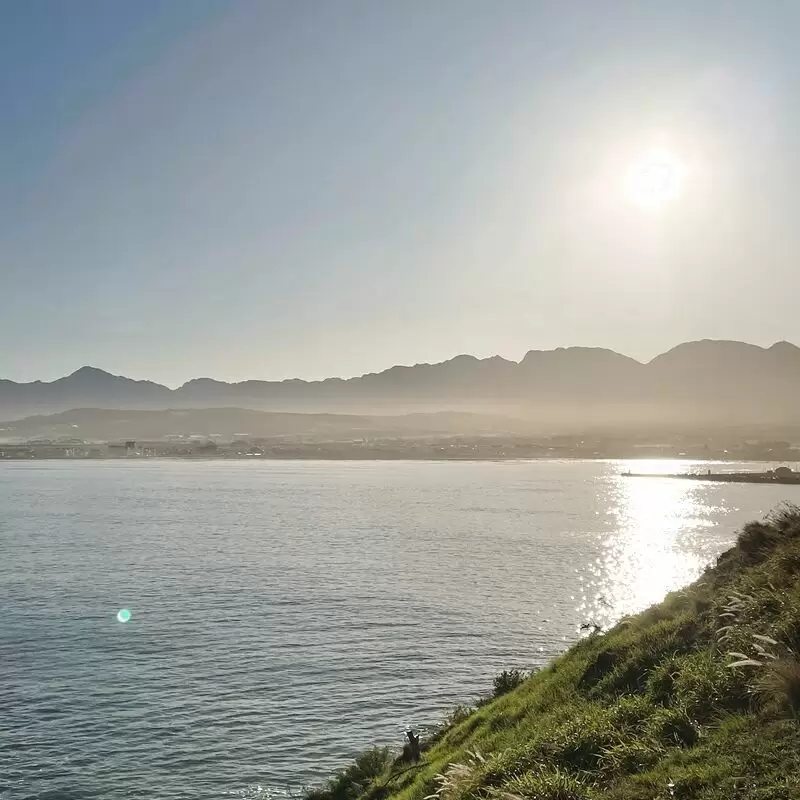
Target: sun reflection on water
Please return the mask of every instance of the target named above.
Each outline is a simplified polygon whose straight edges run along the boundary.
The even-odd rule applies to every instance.
[[[662,600],[664,595],[698,576],[709,560],[702,531],[713,526],[702,486],[693,482],[660,477],[634,478],[618,475],[610,478],[606,488],[609,502],[608,531],[603,538],[601,555],[595,560],[585,589],[583,611],[591,621],[606,626],[623,616],[643,609]],[[641,471],[656,475],[677,471],[673,462],[648,462]]]

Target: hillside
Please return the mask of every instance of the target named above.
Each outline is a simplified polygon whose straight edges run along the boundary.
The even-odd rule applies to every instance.
[[[0,379],[0,419],[18,419],[29,415],[58,413],[75,408],[93,408],[149,410],[234,407],[285,412],[383,414],[453,410],[500,414],[531,419],[544,427],[566,428],[637,423],[724,424],[797,424],[800,416],[794,399],[800,391],[800,348],[783,341],[766,348],[738,342],[704,340],[682,344],[644,364],[608,349],[577,347],[528,352],[519,363],[496,356],[482,360],[465,354],[440,363],[398,367],[347,379],[222,382],[208,378],[196,378],[175,389],[148,381],[136,381],[87,366],[57,381],[21,383]]]
[[[519,433],[527,428],[524,422],[504,417],[454,412],[422,413],[393,416],[267,412],[240,408],[179,409],[157,410],[96,409],[76,409],[52,415],[39,415],[0,424],[0,441],[11,440],[76,438],[88,441],[107,441],[125,439],[156,440],[171,436],[213,436],[228,441],[239,438],[254,439],[265,437],[312,437],[319,440],[328,438],[355,439],[380,437],[422,437],[434,435]]]
[[[800,793],[800,510],[790,508],[744,528],[736,544],[698,581],[641,614],[623,620],[611,631],[584,639],[548,667],[505,693],[516,681],[513,672],[496,681],[496,696],[473,709],[460,709],[423,747],[419,765],[391,760],[387,750],[370,750],[323,788],[310,791],[310,800],[420,800],[433,796],[438,800],[518,800],[796,800]]]

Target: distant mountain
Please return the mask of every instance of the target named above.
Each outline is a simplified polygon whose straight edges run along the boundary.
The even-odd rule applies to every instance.
[[[656,422],[695,424],[800,423],[800,347],[783,341],[766,348],[735,341],[703,340],[681,344],[644,364],[608,349],[575,347],[528,352],[519,363],[498,357],[480,359],[464,354],[440,363],[400,366],[350,379],[223,382],[207,378],[194,379],[175,390],[153,382],[133,380],[87,366],[52,383],[0,381],[0,418],[13,419],[34,414],[52,414],[75,408],[138,409],[142,410],[233,407],[288,412],[401,414],[406,412],[452,410],[508,414],[537,421],[543,426],[555,427]]]
[[[150,381],[137,381],[125,377],[112,375],[94,367],[84,366],[68,376],[49,382],[17,383],[5,380],[0,381],[0,412],[3,418],[38,413],[53,413],[79,407],[132,408],[162,408],[169,405],[172,393],[169,388]]]

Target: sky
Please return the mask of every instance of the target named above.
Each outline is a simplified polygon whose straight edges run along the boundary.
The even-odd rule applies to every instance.
[[[527,350],[576,345],[608,347],[644,361],[682,341],[701,338],[738,339],[764,345],[783,339],[800,343],[800,223],[800,90],[800,3],[673,0],[669,3],[511,0],[284,0],[78,0],[2,0],[0,9],[0,378],[52,380],[85,364],[174,386],[199,375],[225,379],[349,376],[403,364],[440,361],[460,353],[520,359]],[[634,201],[628,188],[632,168],[655,151],[669,154],[680,173],[680,195],[656,209]]]

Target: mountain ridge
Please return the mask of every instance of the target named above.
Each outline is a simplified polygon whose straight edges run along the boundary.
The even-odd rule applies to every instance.
[[[800,395],[800,347],[782,340],[766,347],[730,340],[705,339],[681,343],[645,363],[603,347],[561,347],[550,350],[529,350],[518,363],[496,355],[481,359],[465,353],[441,362],[391,366],[386,370],[345,378],[224,381],[208,377],[193,378],[174,389],[149,380],[137,380],[86,365],[56,380],[21,383],[0,379],[0,419],[64,412],[72,408],[163,409],[179,407],[196,408],[231,406],[261,410],[346,413],[454,410],[512,413],[558,424],[573,419],[614,422],[631,419],[743,422],[800,422],[800,411],[795,411],[795,398]]]

